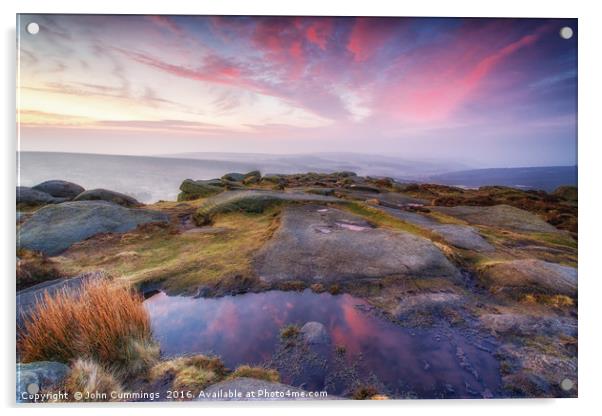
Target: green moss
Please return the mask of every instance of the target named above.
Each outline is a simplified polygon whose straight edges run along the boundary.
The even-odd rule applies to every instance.
[[[561,233],[533,233],[528,236],[534,239],[548,244],[576,249],[577,249],[578,245],[577,241],[567,234]]]

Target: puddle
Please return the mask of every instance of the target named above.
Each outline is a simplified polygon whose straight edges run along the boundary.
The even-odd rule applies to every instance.
[[[200,353],[219,355],[230,369],[242,364],[267,365],[280,369],[283,382],[308,389],[325,389],[332,394],[348,394],[359,384],[369,384],[394,397],[441,398],[479,397],[495,395],[500,383],[498,363],[491,354],[472,345],[460,332],[450,329],[423,329],[405,328],[369,312],[369,306],[363,301],[348,295],[317,294],[307,290],[303,292],[273,291],[215,298],[196,298],[180,296],[169,296],[162,292],[156,293],[145,300],[145,306],[150,313],[153,332],[161,345],[162,354],[167,357],[181,354]],[[324,325],[332,341],[330,345],[315,347],[291,347],[280,340],[280,329],[287,324],[302,325],[310,321],[320,322]]]
[[[356,224],[345,222],[339,222],[335,223],[341,228],[353,231],[363,231],[372,229],[372,228],[368,226],[364,226]]]

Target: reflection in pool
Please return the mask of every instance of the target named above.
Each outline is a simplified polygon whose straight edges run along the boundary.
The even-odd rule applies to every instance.
[[[323,359],[324,374],[320,376],[288,375],[286,371],[282,372],[284,382],[308,388],[328,388],[335,394],[342,394],[351,387],[342,382],[330,382],[346,371],[336,367],[338,353],[344,348],[343,363],[357,372],[356,380],[378,386],[389,394],[397,397],[410,395],[421,398],[450,397],[478,397],[495,395],[500,383],[498,364],[490,353],[469,343],[458,331],[450,329],[413,329],[405,328],[367,312],[367,303],[349,295],[317,294],[307,290],[303,292],[273,291],[215,298],[198,298],[167,295],[161,291],[144,302],[150,314],[153,331],[160,344],[164,356],[192,353],[212,353],[220,356],[228,367],[233,368],[241,364],[274,364],[274,356],[283,356],[279,335],[280,329],[287,324],[301,325],[310,321],[320,322],[325,326],[332,340],[332,347],[317,352]]]

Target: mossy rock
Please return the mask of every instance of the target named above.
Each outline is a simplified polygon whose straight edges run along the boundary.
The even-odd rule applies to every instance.
[[[225,181],[234,182],[241,182],[245,179],[245,174],[232,172],[234,173],[228,173],[222,176],[221,179]]]
[[[185,194],[178,197],[178,201],[188,200],[211,196],[221,192],[224,190],[223,185],[219,179],[207,180],[199,180],[185,179],[180,186],[180,190]]]
[[[313,195],[305,193],[295,193],[259,190],[246,190],[244,191],[227,191],[209,198],[200,206],[192,218],[198,226],[205,225],[211,222],[214,215],[219,213],[234,212],[260,213],[269,207],[282,203],[307,202],[315,202],[319,203],[334,202],[344,202],[337,198],[318,195]]]
[[[242,179],[243,184],[247,185],[252,184],[256,184],[260,182],[261,180],[261,175],[260,171],[256,170],[255,171],[247,172],[249,173],[245,174],[243,180]]]

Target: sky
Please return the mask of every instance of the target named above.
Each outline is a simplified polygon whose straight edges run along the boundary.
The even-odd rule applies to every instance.
[[[482,167],[576,165],[577,71],[577,19],[506,19],[319,17],[165,16],[57,15],[22,15],[18,17],[18,78],[17,89],[20,150],[153,155],[192,152],[287,153],[346,152],[368,153],[412,159],[452,160]],[[558,35],[561,27],[571,26],[575,36],[567,40]],[[39,23],[40,31],[34,36],[25,31],[29,22]]]

